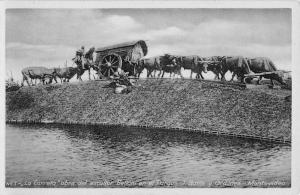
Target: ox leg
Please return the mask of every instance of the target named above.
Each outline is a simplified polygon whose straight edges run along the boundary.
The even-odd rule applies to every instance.
[[[149,69],[147,71],[147,77],[148,79],[151,73]]]
[[[159,78],[161,76],[162,72],[160,69],[159,72],[157,76]]]
[[[23,77],[22,81],[21,86],[24,86],[24,80],[25,82],[24,78],[24,74]]]
[[[200,76],[203,81],[204,79],[204,78],[201,72],[200,75]]]
[[[165,77],[164,76],[165,71],[163,71],[162,74],[161,78]]]
[[[220,75],[221,73],[221,79],[222,81],[226,81],[225,76],[226,72],[222,71],[221,71]]]
[[[152,78],[155,78],[157,73],[156,74],[157,70],[155,69],[153,70],[152,70],[150,75],[151,75]]]
[[[201,73],[202,72],[198,73],[197,72],[196,79],[201,79],[203,77]]]
[[[23,75],[23,79],[22,86],[24,85],[24,79],[29,87],[30,85],[28,79],[25,75]]]
[[[202,76],[202,72],[198,72],[196,76],[197,79],[204,79],[203,74]]]
[[[77,74],[77,79],[80,81],[82,81],[81,75],[82,77],[82,72],[80,71],[79,70]]]
[[[58,83],[56,77],[55,76],[51,78],[51,84],[52,82],[53,78],[55,82]]]
[[[180,70],[179,73],[179,74],[182,80],[184,78]]]
[[[234,81],[233,80],[236,75],[235,71],[234,73],[233,71],[232,77],[230,81]]]
[[[24,81],[26,80],[28,87],[29,85],[28,81],[24,75],[23,76],[22,85],[20,86],[24,86]]]
[[[226,81],[225,77],[226,76],[222,74],[221,76],[221,80],[224,81]]]
[[[271,81],[272,87],[274,87],[274,82],[272,78]]]
[[[219,73],[214,71],[215,76],[214,80],[220,80]]]

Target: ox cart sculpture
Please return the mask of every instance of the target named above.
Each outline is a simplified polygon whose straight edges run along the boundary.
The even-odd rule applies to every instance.
[[[135,41],[122,43],[101,48],[96,49],[96,59],[95,64],[98,68],[98,73],[100,78],[110,78],[116,73],[119,68],[123,70],[124,72],[128,72],[128,76],[136,76],[137,72],[137,69],[139,65],[138,61],[148,53],[148,49],[146,43],[142,40],[138,40],[140,41]]]

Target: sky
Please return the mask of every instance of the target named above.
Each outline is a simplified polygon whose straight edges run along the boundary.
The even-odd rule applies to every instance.
[[[76,50],[83,46],[88,49],[93,46],[97,48],[134,40],[145,40],[148,46],[149,57],[167,53],[181,55],[194,55],[205,56],[222,55],[253,57],[263,56],[268,57],[274,62],[279,69],[291,70],[291,24],[291,9],[205,9],[201,8],[189,9],[173,9],[168,9],[6,9],[6,75],[10,77],[11,73],[15,79],[21,80],[21,70],[28,66],[63,67],[67,61],[67,66],[72,66],[72,60]]]

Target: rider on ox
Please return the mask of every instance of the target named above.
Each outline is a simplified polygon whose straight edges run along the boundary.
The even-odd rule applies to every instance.
[[[77,50],[76,53],[75,58],[73,58],[75,63],[76,61],[78,64],[78,62],[82,64],[82,68],[84,68],[83,65],[83,58],[85,53],[84,52],[84,46],[82,46],[81,49]]]
[[[90,69],[93,68],[94,70],[98,68],[96,67],[95,66],[95,65],[93,61],[93,56],[95,49],[95,47],[92,47],[84,54],[83,59],[83,68],[86,70],[88,70],[89,77],[89,81],[91,79],[90,77],[91,73]]]
[[[82,61],[83,63],[84,50],[84,46],[82,46],[81,49],[77,50],[74,58],[71,59],[76,63],[77,67],[79,63],[80,65],[81,63],[81,65],[83,69],[83,65]]]
[[[82,46],[81,49],[77,50],[76,53],[75,58],[72,59],[75,63],[77,66],[77,79],[81,80],[82,81],[81,77],[84,72],[84,65],[83,61],[84,53],[84,46]]]
[[[84,46],[82,46],[81,49],[78,50],[77,49],[75,58],[73,58],[73,61],[76,63],[78,71],[77,75],[77,79],[82,80],[81,77],[84,73],[86,69],[87,70],[89,71],[89,81],[90,79],[90,68],[97,68],[95,67],[94,67],[93,58],[93,54],[95,50],[95,47],[90,48],[85,54]]]

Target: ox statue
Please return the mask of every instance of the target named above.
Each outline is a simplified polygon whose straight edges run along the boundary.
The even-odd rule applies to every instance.
[[[195,71],[199,68],[197,68],[198,62],[198,56],[192,55],[190,56],[177,56],[177,61],[180,65],[182,67],[186,70],[190,70],[190,79],[192,79],[192,77],[193,73],[197,73],[197,71]]]
[[[170,73],[170,78],[172,74],[173,73],[175,77],[175,74],[178,74],[182,79],[183,77],[181,73],[181,66],[178,62],[177,64],[177,57],[172,55],[166,54],[162,56],[160,56],[160,65],[162,72],[162,76],[160,77],[163,77],[165,72]]]
[[[144,67],[147,71],[147,77],[155,77],[156,71],[159,71],[159,76],[161,73],[162,68],[161,70],[160,60],[160,56],[154,56],[156,57],[144,58],[140,59],[138,64],[139,64],[140,67],[144,69]],[[152,74],[153,72],[154,74],[154,75]]]
[[[62,84],[62,82],[69,82],[70,79],[74,77],[75,73],[76,75],[78,71],[77,68],[71,67],[67,67],[65,68],[61,68],[57,69],[57,77],[60,78]]]
[[[36,79],[39,79],[44,85],[45,83],[45,79],[49,78],[49,83],[51,83],[53,78],[57,83],[56,77],[57,75],[57,69],[55,68],[50,69],[43,67],[29,67],[22,69],[22,71],[21,72],[23,77],[22,84],[23,87],[24,83],[25,80],[29,87],[30,85],[28,80],[30,79],[31,81],[31,85],[33,85],[33,84],[32,80],[34,79],[36,85]]]
[[[221,79],[222,75],[222,60],[226,57],[224,56],[212,56],[205,59],[208,61],[209,61],[208,64],[207,70],[213,72],[215,74],[215,78],[213,79],[217,80]]]
[[[272,85],[274,86],[274,84],[273,80],[277,81],[281,84],[285,85],[286,84],[283,78],[284,78],[284,74],[283,71],[278,71],[275,65],[269,58],[265,57],[257,57],[255,58],[247,59],[250,69],[255,73],[256,73],[274,72],[270,74],[260,75],[258,80],[257,83],[258,85],[262,78],[263,77],[271,80]]]
[[[229,57],[224,57],[222,61],[222,73],[221,79],[224,80],[225,80],[225,75],[227,71],[228,71],[232,72],[232,76],[231,80],[232,82],[235,76],[241,78],[241,82],[244,82],[244,75],[247,74],[253,74],[249,66],[247,59],[241,56],[227,56]]]

